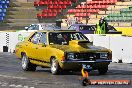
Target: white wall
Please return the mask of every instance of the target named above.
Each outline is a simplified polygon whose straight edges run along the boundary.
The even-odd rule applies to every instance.
[[[110,49],[110,44],[109,43],[110,37],[108,36],[101,35],[103,36],[97,35],[93,35],[93,44],[97,46],[102,46],[103,44],[103,47]]]
[[[14,52],[15,48],[16,45],[19,42],[23,41],[25,37],[27,37],[28,35],[30,35],[30,32],[0,32],[0,35],[1,37],[0,37],[0,52],[3,52],[3,46],[8,46],[8,52]],[[21,35],[22,37],[21,39],[20,38],[18,38],[18,35]],[[7,35],[9,35],[9,37]],[[22,40],[21,40],[22,39]]]
[[[13,52],[15,49],[16,44],[19,42],[24,41],[24,37],[25,38],[30,35],[30,32],[9,32],[9,37],[10,35],[9,41],[10,39],[9,44],[9,52]],[[20,35],[22,38],[19,38]]]
[[[3,52],[3,46],[6,46],[6,32],[2,33],[4,32],[0,32],[0,52]]]
[[[93,44],[97,46],[102,46],[112,50],[112,61],[115,62],[119,62],[117,61],[122,60],[123,63],[132,63],[132,37],[118,36],[108,36],[110,35],[105,36],[97,35],[93,35]]]
[[[104,35],[90,35],[92,34],[88,35],[89,34],[85,35],[91,40],[89,41],[93,41],[93,44],[97,46],[100,46],[105,47],[112,50],[112,61],[115,62],[119,62],[117,61],[122,60],[124,64],[125,63],[132,63],[132,37],[127,37],[119,35],[120,36]],[[0,32],[0,52],[3,52],[3,46],[8,46],[8,52],[13,52],[15,49],[15,45],[19,42],[23,41],[23,38],[28,36],[31,32]],[[9,35],[9,39],[8,38],[8,33]],[[22,37],[21,39],[20,37],[21,35]],[[19,34],[19,38],[18,37]],[[8,39],[9,41],[8,43]]]

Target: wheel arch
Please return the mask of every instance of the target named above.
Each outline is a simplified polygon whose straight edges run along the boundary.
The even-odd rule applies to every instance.
[[[57,58],[55,56],[51,56],[50,58],[50,62],[51,64],[51,60],[54,58]]]
[[[21,58],[25,53],[27,56],[26,52],[21,52]]]
[[[62,65],[59,60],[56,56],[51,56],[50,59],[50,65],[53,57],[54,58],[58,61],[58,63],[59,67],[62,68]]]

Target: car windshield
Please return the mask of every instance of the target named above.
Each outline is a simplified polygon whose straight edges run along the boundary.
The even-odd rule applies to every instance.
[[[89,41],[87,37],[80,32],[50,32],[49,35],[49,44],[57,44],[64,45],[65,43],[65,45],[69,44],[69,41],[74,40],[85,40]]]
[[[108,26],[108,30],[118,31],[113,27],[114,26],[108,25]]]
[[[94,26],[84,25],[80,25],[79,28],[79,30],[85,30],[94,31],[95,29],[95,27]]]

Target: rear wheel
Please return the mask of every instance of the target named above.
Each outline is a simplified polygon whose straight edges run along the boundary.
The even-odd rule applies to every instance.
[[[108,70],[108,66],[103,67],[99,68],[98,69],[100,75],[105,75],[106,74]]]
[[[58,61],[54,58],[52,58],[51,61],[51,72],[53,75],[57,75],[60,71],[60,67]]]
[[[23,54],[22,57],[22,69],[25,71],[35,71],[36,69],[36,65],[35,65],[31,63],[30,62],[27,56],[25,55],[27,54]]]

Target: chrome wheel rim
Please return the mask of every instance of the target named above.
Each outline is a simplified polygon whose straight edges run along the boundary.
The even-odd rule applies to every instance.
[[[28,61],[26,56],[24,55],[22,58],[22,67],[24,70],[27,66]]]
[[[52,60],[52,64],[51,69],[52,72],[55,72],[57,68],[56,60]]]

